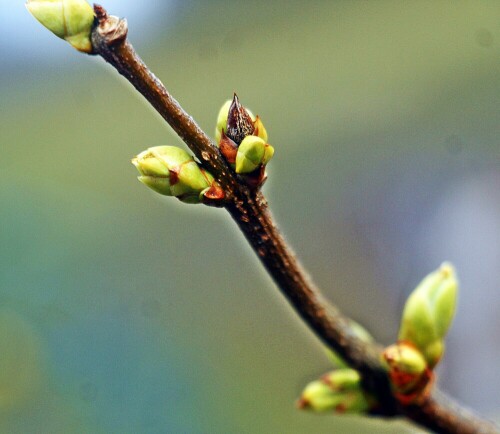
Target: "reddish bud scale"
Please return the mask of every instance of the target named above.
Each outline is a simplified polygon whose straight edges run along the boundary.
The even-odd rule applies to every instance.
[[[178,183],[179,182],[178,175],[179,172],[177,171],[180,169],[170,169],[169,172],[170,186],[171,184],[172,186]]]
[[[261,166],[253,172],[249,174],[244,175],[247,185],[252,188],[259,188],[266,182],[267,178],[266,169],[265,171],[265,166]]]
[[[223,130],[221,132],[221,139],[219,143],[219,147],[220,151],[226,160],[229,164],[233,164],[236,162],[236,158],[238,146],[234,141],[227,136]]]

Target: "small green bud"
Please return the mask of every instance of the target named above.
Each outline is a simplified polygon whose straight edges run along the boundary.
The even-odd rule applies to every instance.
[[[85,0],[28,0],[26,6],[29,12],[45,27],[51,31],[57,36],[67,41],[75,48],[80,51],[88,53],[92,52],[92,46],[90,38],[94,21],[94,12],[91,6]]]
[[[319,412],[333,410],[342,402],[342,395],[333,391],[328,385],[321,381],[313,381],[306,386],[299,401],[299,406],[302,408],[307,408]]]
[[[231,100],[227,100],[223,105],[218,113],[216,126],[215,135],[216,144],[219,144],[221,140],[221,136],[222,130],[225,134],[227,131],[227,120],[228,116],[229,108],[232,102]]]
[[[444,349],[444,338],[452,321],[455,312],[458,287],[458,283],[453,266],[445,262],[440,268],[423,279],[407,300],[403,313],[399,335],[399,340],[413,343],[423,354],[432,368],[442,356]]]
[[[267,143],[268,139],[268,136],[267,131],[262,122],[259,116],[257,114],[254,124],[254,135],[259,137],[262,139]]]
[[[429,368],[426,360],[420,351],[409,343],[401,342],[384,349],[383,356],[389,367],[389,377],[396,396],[402,403],[407,404],[414,402],[426,394],[429,385],[432,379],[432,372]]]
[[[354,389],[361,387],[361,378],[360,374],[356,370],[349,368],[343,369],[337,369],[330,372],[326,374],[322,377],[322,381],[329,385],[332,390],[341,391],[349,390]]]
[[[183,202],[195,204],[202,202],[204,193],[214,185],[214,178],[210,173],[201,168],[187,152],[179,148],[172,146],[161,146],[151,148],[141,153],[131,161],[138,170],[141,176],[138,177],[139,181],[161,194],[169,196],[174,196]]]
[[[420,351],[408,344],[402,343],[392,345],[385,349],[383,355],[390,368],[406,374],[420,376],[427,368],[427,363]]]
[[[265,166],[270,160],[274,154],[274,148],[259,137],[250,135],[244,138],[238,149],[236,157],[236,164],[235,171],[240,174],[251,173],[261,166]]]
[[[359,373],[352,369],[339,369],[326,374],[321,380],[313,381],[307,385],[302,394],[298,404],[300,408],[306,409],[310,409],[317,412],[334,411],[341,413],[364,413],[369,411],[373,405],[373,400],[363,392],[361,385],[361,379]]]

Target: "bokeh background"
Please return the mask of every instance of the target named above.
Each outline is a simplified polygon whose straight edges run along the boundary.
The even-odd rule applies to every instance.
[[[20,1],[0,0],[0,433],[420,433],[409,424],[352,417],[318,416],[297,411],[293,404],[305,384],[331,368],[321,345],[288,307],[225,211],[185,205],[153,194],[136,181],[130,158],[147,147],[181,142],[120,76],[100,59],[79,54],[33,21]],[[403,301],[420,279],[446,259],[456,264],[461,281],[460,303],[438,379],[441,387],[465,404],[494,419],[500,417],[500,297],[500,3],[496,1],[232,1],[180,0],[141,2],[109,0],[105,4],[112,13],[128,17],[131,39],[146,62],[202,127],[212,134],[218,107],[237,90],[242,102],[263,118],[276,152],[264,192],[285,235],[327,296],[387,345],[395,340]]]

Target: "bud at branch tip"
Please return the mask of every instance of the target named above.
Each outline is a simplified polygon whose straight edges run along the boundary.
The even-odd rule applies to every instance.
[[[57,36],[65,40],[76,49],[81,52],[90,53],[92,52],[91,34],[94,21],[94,11],[90,5],[84,0],[28,0],[26,6],[29,12],[45,27]]]

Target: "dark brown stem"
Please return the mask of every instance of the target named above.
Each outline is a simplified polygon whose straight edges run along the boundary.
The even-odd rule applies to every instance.
[[[378,345],[366,343],[357,338],[350,326],[350,320],[323,299],[300,265],[274,224],[263,195],[255,192],[239,181],[211,140],[168,92],[162,83],[144,64],[127,40],[127,25],[125,21],[107,15],[103,8],[96,6],[97,22],[92,34],[93,51],[105,59],[141,93],[184,141],[202,163],[215,177],[226,193],[225,207],[235,221],[281,291],[301,317],[324,343],[337,352],[354,368],[362,373],[365,388],[377,396],[380,405],[376,414],[391,417],[404,415],[421,425],[441,433],[497,432],[494,426],[471,415],[466,415],[462,409],[446,405],[441,399],[428,399],[423,406],[403,407],[398,405],[391,392],[386,372],[380,358],[381,351]]]

